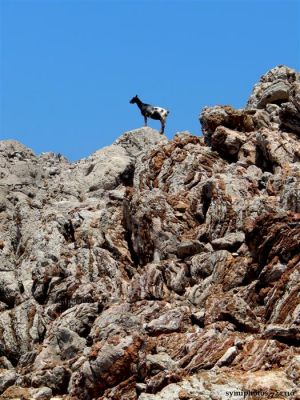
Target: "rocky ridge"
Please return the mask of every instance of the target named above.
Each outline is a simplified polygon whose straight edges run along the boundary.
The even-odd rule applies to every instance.
[[[249,391],[264,392],[274,398],[300,399],[300,134],[300,74],[284,65],[267,72],[255,86],[245,108],[237,110],[229,106],[206,107],[199,117],[205,137],[197,137],[185,132],[178,133],[171,141],[151,128],[143,128],[125,133],[113,144],[76,163],[69,163],[63,156],[49,153],[36,156],[32,151],[16,141],[0,141],[0,398],[93,400],[160,400],[218,400],[229,398],[241,399]]]

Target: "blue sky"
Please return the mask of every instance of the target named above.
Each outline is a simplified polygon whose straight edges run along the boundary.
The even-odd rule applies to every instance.
[[[130,0],[0,0],[1,69],[0,74],[0,139],[16,139],[30,147],[37,153],[44,151],[60,152],[72,160],[81,158],[100,148],[110,144],[125,131],[143,126],[143,119],[136,106],[129,104],[129,99],[137,93],[145,102],[167,108],[171,111],[167,121],[166,134],[170,139],[177,131],[188,130],[198,136],[201,132],[198,117],[200,111],[205,105],[230,104],[238,108],[244,106],[253,86],[266,71],[278,64],[285,64],[300,70],[300,2],[295,0],[181,0]],[[150,121],[149,125],[159,129],[159,121]]]

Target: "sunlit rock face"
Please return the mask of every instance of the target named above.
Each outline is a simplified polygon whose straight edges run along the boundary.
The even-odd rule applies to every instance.
[[[171,141],[151,128],[142,128],[125,133],[113,144],[75,163],[70,163],[61,155],[46,153],[36,156],[32,151],[16,141],[0,141],[0,398],[92,400],[96,399],[125,400],[196,399],[213,400],[239,396],[248,391],[261,391],[280,398],[279,391],[287,391],[291,399],[299,398],[300,360],[300,80],[298,72],[280,65],[268,72],[255,86],[245,109],[236,110],[229,106],[217,106],[203,109],[200,116],[204,137],[194,136],[187,132],[177,133]]]

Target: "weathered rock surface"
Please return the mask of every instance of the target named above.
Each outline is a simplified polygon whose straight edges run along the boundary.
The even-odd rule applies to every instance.
[[[200,116],[205,140],[185,132],[179,133],[171,141],[148,127],[125,133],[114,144],[72,164],[60,155],[46,153],[38,156],[16,141],[0,141],[0,398],[93,400],[223,399],[232,396],[242,399],[246,391],[263,391],[273,398],[281,398],[285,390],[293,400],[299,399],[300,352],[300,75],[291,68],[280,66],[268,72],[255,87],[245,109],[237,110],[229,106],[205,107]]]

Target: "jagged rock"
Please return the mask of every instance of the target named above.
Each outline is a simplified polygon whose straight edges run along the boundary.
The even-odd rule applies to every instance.
[[[293,357],[287,370],[287,374],[295,383],[296,385],[299,381],[300,377],[300,357],[298,354],[297,356]]]
[[[299,73],[281,65],[268,72],[255,87],[245,108],[237,110],[229,106],[217,106],[203,109],[200,117],[205,138],[200,138],[185,131],[177,133],[171,141],[148,127],[124,133],[114,144],[72,164],[61,155],[46,152],[38,156],[16,141],[0,141],[0,383],[3,399],[65,397],[71,400],[115,399],[224,399],[230,391],[262,390],[266,392],[280,389],[296,391],[299,379],[299,336],[300,316],[299,292],[300,242],[300,168],[299,127],[300,114]]]
[[[219,296],[209,298],[206,304],[205,325],[208,325],[216,321],[225,320],[231,322],[235,325],[237,330],[241,330],[247,332],[258,332],[260,328],[255,315],[245,301],[241,298],[233,294],[222,294]]]
[[[39,388],[45,386],[52,389],[53,393],[66,393],[70,376],[70,371],[65,368],[66,367],[60,366],[54,366],[53,369],[39,371],[35,371],[31,379],[31,384],[33,388]]]
[[[279,112],[279,116],[281,124],[281,128],[285,130],[294,132],[298,134],[299,136],[300,132],[300,124],[299,111],[296,107],[292,102],[286,102],[288,103],[283,103],[281,107]]]
[[[196,324],[201,327],[204,327],[205,315],[205,310],[203,309],[197,312],[192,313],[191,318],[192,322]]]
[[[191,240],[187,241],[184,241],[180,243],[177,247],[177,256],[180,258],[185,258],[193,255],[200,252],[204,247],[199,241],[195,240]]]
[[[133,281],[131,287],[129,294],[130,301],[135,301],[138,299],[163,299],[167,293],[167,289],[164,283],[164,279],[163,274],[161,270],[158,265],[154,264],[148,264],[145,268],[144,272],[140,276],[136,276]]]
[[[7,400],[18,399],[30,400],[32,399],[31,392],[30,394],[31,389],[21,387],[14,385],[13,385],[6,389],[5,391],[1,396],[1,400]]]
[[[4,369],[0,370],[0,394],[2,394],[6,389],[14,384],[16,380],[17,376],[15,372],[16,371]]]
[[[226,351],[224,355],[220,358],[216,364],[219,367],[226,365],[231,364],[238,352],[238,350],[236,346],[232,346]]]
[[[37,389],[31,389],[31,395],[33,399],[38,400],[50,400],[52,397],[52,389],[48,387],[44,386],[46,387],[41,387]]]
[[[299,102],[300,90],[299,86],[300,77],[299,73],[292,69],[285,66],[279,66],[274,68],[262,77],[259,83],[254,88],[247,105],[247,109],[265,108],[271,119],[279,125],[281,129],[287,132],[294,132],[298,134],[300,133]]]
[[[286,83],[283,81],[278,81],[274,83],[273,83],[266,88],[261,95],[257,105],[258,108],[262,108],[266,106],[266,104],[271,103],[276,104],[284,102],[288,100],[289,98],[289,93],[290,85]]]
[[[157,131],[149,127],[144,127],[139,129],[138,129],[124,133],[121,137],[116,140],[114,144],[117,145],[122,146],[131,157],[136,156],[145,150],[150,148],[158,143],[167,143],[168,141],[166,137],[162,135]]]
[[[128,336],[124,338],[115,337],[115,340],[111,343],[106,343],[102,346],[95,346],[89,356],[90,360],[84,362],[79,371],[73,374],[69,389],[71,395],[79,399],[89,399],[95,396],[103,393],[106,388],[116,385],[125,380],[130,376],[135,374],[135,365],[138,360],[138,352],[142,344],[142,340],[138,337]]]
[[[262,371],[259,375],[250,371],[243,374],[235,374],[224,370],[221,376],[214,373],[204,372],[186,378],[177,383],[172,383],[166,386],[156,394],[141,393],[139,400],[162,400],[166,399],[173,400],[196,400],[200,398],[204,400],[220,400],[225,397],[230,396],[244,396],[244,393],[253,393],[262,392],[275,394],[284,393],[296,398],[299,394],[299,390],[296,384],[289,382],[282,371]]]
[[[211,137],[211,143],[212,149],[219,151],[223,156],[228,157],[236,155],[239,151],[242,146],[246,141],[246,137],[242,133],[231,130],[222,126],[218,126],[215,130]]]
[[[213,247],[218,250],[225,249],[229,250],[236,249],[244,242],[245,238],[245,234],[242,232],[236,232],[234,233],[230,233],[225,236],[222,238],[214,239],[212,242]]]
[[[95,321],[92,329],[90,333],[90,336],[93,340],[95,342],[99,340],[107,340],[111,334],[125,336],[133,333],[136,328],[139,332],[141,329],[141,321],[139,317],[131,313],[129,304],[124,304],[120,305],[113,305],[108,309],[103,311]]]
[[[158,353],[160,354],[156,354],[152,355],[150,354],[146,356],[146,362],[148,370],[151,375],[154,375],[160,372],[160,371],[164,371],[168,370],[170,371],[175,369],[176,368],[176,364],[168,354],[164,353]]]
[[[215,267],[216,262],[215,257],[216,253],[204,253],[197,255],[196,255],[192,257],[190,263],[191,263],[190,270],[190,272],[192,277],[196,282],[199,278],[204,278],[207,276],[211,275]]]
[[[257,144],[261,151],[265,159],[269,164],[274,166],[273,168],[278,166],[284,167],[287,163],[292,162],[295,158],[295,153],[300,153],[300,145],[291,138],[289,134],[282,133],[277,131],[272,131],[264,129],[257,134],[256,138]]]
[[[300,330],[297,326],[287,328],[287,327],[279,325],[277,325],[269,324],[263,334],[263,337],[268,338],[286,339],[289,340],[289,339],[295,343],[300,342]]]
[[[300,219],[297,213],[293,216],[281,212],[276,214],[272,213],[266,214],[256,219],[254,226],[250,227],[246,235],[246,240],[251,249],[255,249],[255,253],[257,258],[261,264],[265,265],[266,262],[271,262],[275,256],[279,256],[282,261],[286,262],[295,255],[299,254],[300,232]],[[272,247],[268,244],[272,242]]]
[[[83,351],[84,348],[86,344],[86,340],[80,337],[78,334],[71,330],[66,328],[60,328],[56,333],[57,342],[60,349],[61,358],[64,359],[68,359],[72,358],[76,355],[78,351]]]
[[[4,356],[3,356],[1,357],[0,358],[0,369],[13,369],[13,366],[11,362]]]
[[[273,103],[282,102],[288,99],[288,94],[289,88],[292,83],[296,81],[298,73],[295,70],[285,66],[281,65],[272,69],[260,78],[260,80],[254,87],[247,104],[247,108],[252,109],[260,108],[264,107],[266,103]]]
[[[295,213],[300,213],[300,209],[299,192],[300,194],[299,186],[299,182],[296,176],[295,177],[291,177],[287,178],[285,182],[283,183],[283,187],[280,194],[280,203],[283,209],[287,211],[291,211]],[[294,225],[298,224],[295,220]]]
[[[207,139],[211,137],[218,127],[220,126],[241,132],[249,132],[254,130],[254,126],[253,119],[249,113],[246,113],[242,110],[236,110],[230,106],[216,106],[212,107],[204,107],[200,115],[200,122],[202,126],[203,131]]]
[[[3,271],[2,273],[1,271],[0,282],[0,300],[8,305],[8,306],[12,307],[14,305],[19,294],[19,288],[18,284],[15,279],[15,275],[13,271]]]
[[[187,265],[180,262],[176,262],[175,260],[170,260],[163,264],[162,269],[163,278],[165,282],[167,287],[172,291],[176,292],[178,294],[183,294],[185,290],[186,286],[188,286],[189,282],[189,271]]]
[[[164,333],[168,333],[181,330],[184,326],[184,320],[189,317],[188,313],[188,309],[186,307],[179,308],[172,310],[168,311],[160,316],[159,318],[154,319],[147,324],[146,323],[145,329],[149,334],[154,335]]]

